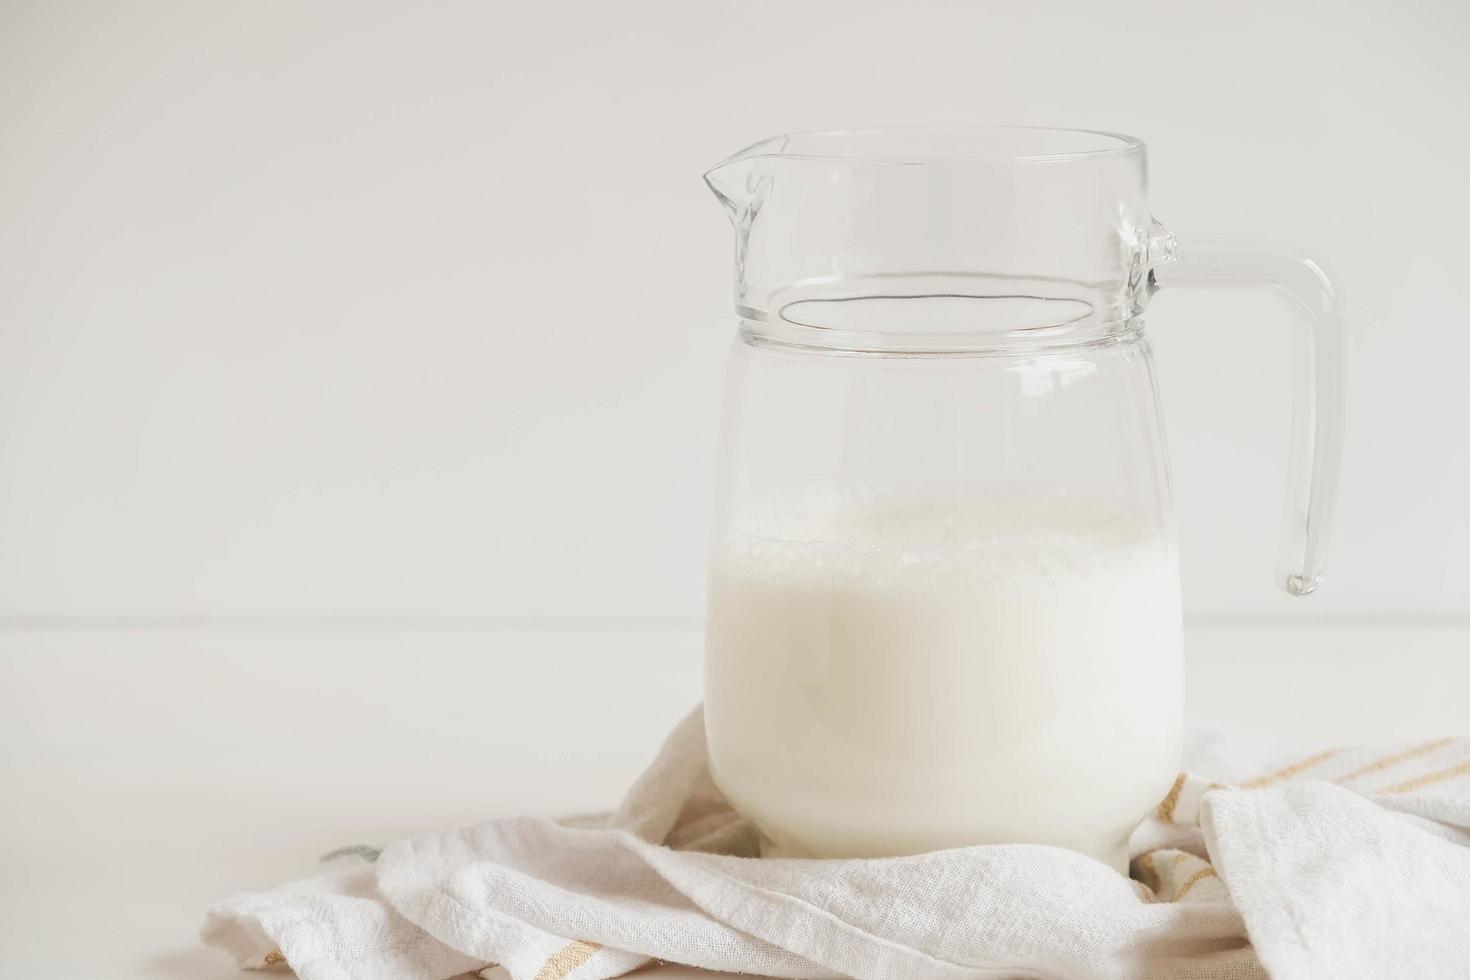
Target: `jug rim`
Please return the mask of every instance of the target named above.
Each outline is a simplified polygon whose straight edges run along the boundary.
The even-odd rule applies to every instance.
[[[982,124],[912,125],[803,130],[771,137],[750,144],[718,165],[757,158],[904,165],[979,163],[1000,164],[1086,161],[1145,153],[1146,145],[1142,139],[1119,132],[1081,128]],[[896,151],[904,142],[932,148],[927,151]],[[1019,149],[1005,150],[1000,145],[1007,140]],[[830,148],[792,146],[826,143]],[[868,151],[855,144],[869,143]],[[882,151],[885,142],[895,149]]]

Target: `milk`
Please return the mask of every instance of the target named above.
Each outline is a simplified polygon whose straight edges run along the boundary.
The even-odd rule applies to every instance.
[[[1181,734],[1182,656],[1177,566],[1171,546],[1152,521],[1106,502],[1062,497],[857,499],[846,496],[792,507],[736,525],[716,548],[711,573],[706,675],[706,711],[713,777],[735,806],[758,824],[770,854],[789,856],[886,856],[983,843],[1035,843],[1070,847],[1122,868],[1128,833],[1168,790],[1178,770]]]

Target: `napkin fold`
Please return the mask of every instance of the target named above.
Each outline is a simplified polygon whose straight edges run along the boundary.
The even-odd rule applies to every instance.
[[[702,712],[697,709],[674,729],[656,759],[612,814],[559,821],[516,817],[398,842],[347,866],[267,892],[238,895],[209,909],[202,936],[249,968],[289,965],[303,980],[440,980],[499,963],[516,980],[604,980],[656,960],[782,978],[982,980],[1001,977],[1213,980],[1470,976],[1470,740],[1445,739],[1420,745],[1332,750],[1302,757],[1220,734],[1191,736],[1185,773],[1131,838],[1131,878],[1076,852],[1034,845],[979,846],[883,860],[760,859],[755,831],[724,799],[708,773]]]

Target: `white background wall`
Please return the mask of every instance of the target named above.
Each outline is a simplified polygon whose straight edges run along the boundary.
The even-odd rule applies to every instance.
[[[806,127],[981,121],[1114,128],[1150,141],[1155,212],[1173,228],[1258,232],[1315,248],[1337,268],[1351,306],[1351,413],[1336,561],[1318,597],[1290,601],[1271,585],[1290,403],[1289,313],[1267,295],[1163,293],[1150,312],[1174,454],[1189,610],[1194,616],[1470,617],[1470,383],[1470,57],[1470,6],[1456,0],[1192,3],[697,2],[567,3],[162,2],[0,3],[0,615],[9,618],[248,616],[698,617],[721,370],[731,331],[729,229],[698,175],[727,153],[760,137]]]

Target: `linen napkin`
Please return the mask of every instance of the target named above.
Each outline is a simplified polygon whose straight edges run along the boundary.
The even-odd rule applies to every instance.
[[[1302,757],[1226,735],[1194,734],[1186,751],[1186,772],[1131,838],[1131,879],[1077,852],[1032,845],[979,846],[883,860],[760,859],[753,827],[730,808],[708,775],[702,711],[696,710],[673,730],[656,759],[611,814],[561,821],[515,818],[394,843],[347,866],[268,892],[235,896],[209,909],[202,937],[248,968],[289,965],[304,980],[439,980],[499,963],[517,980],[604,980],[656,960],[783,978],[853,977],[862,980],[979,980],[983,978],[1297,978],[1470,977],[1470,740],[1447,739],[1411,746],[1330,750]]]

